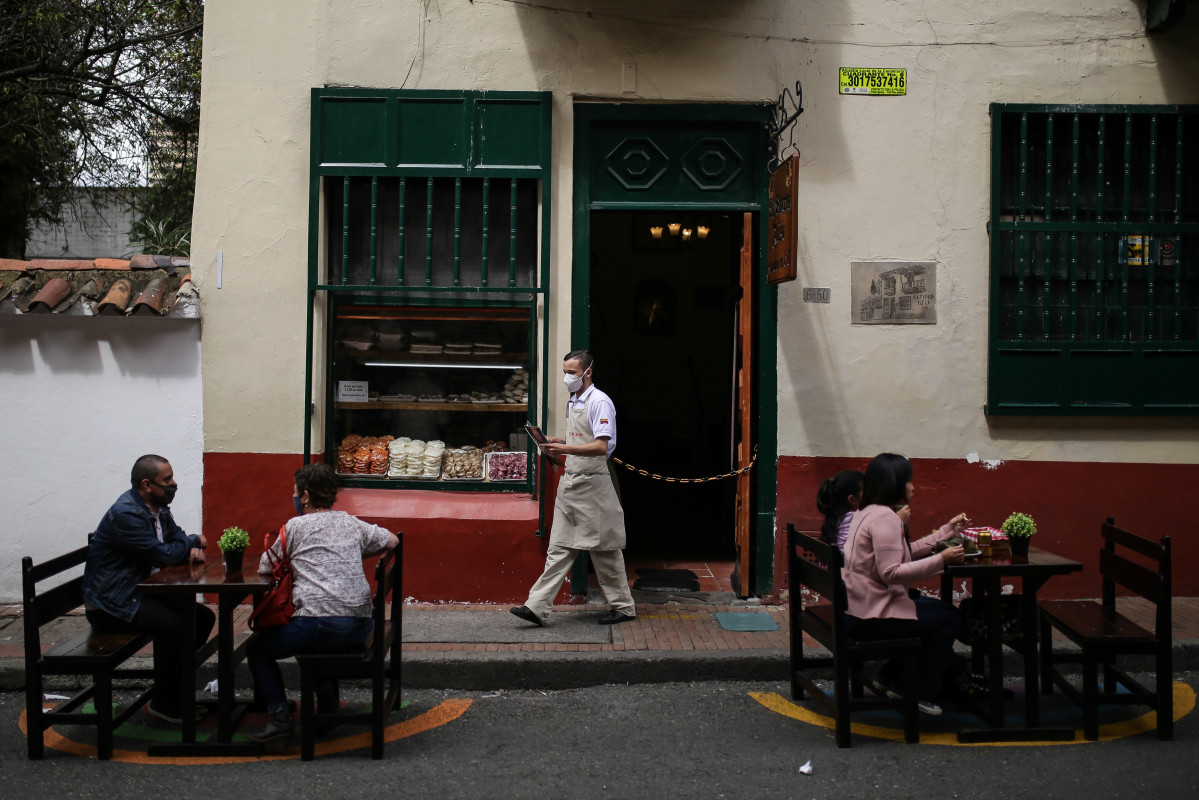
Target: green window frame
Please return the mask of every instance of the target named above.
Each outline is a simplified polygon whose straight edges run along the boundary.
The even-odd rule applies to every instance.
[[[1199,106],[1127,106],[992,104],[992,186],[990,230],[990,298],[987,414],[995,415],[1194,415],[1199,413]]]
[[[549,92],[433,91],[340,88],[312,90],[306,382],[306,408],[314,409],[314,382],[323,387],[324,451],[330,457],[337,402],[332,370],[336,316],[355,306],[406,309],[492,309],[509,319],[514,311],[529,319],[530,373],[528,417],[544,425],[545,376],[536,386],[535,362],[547,363],[550,211],[551,97]],[[454,484],[454,490],[528,491],[537,479],[531,469],[528,482],[513,486]],[[314,351],[324,351],[327,374],[314,378]],[[313,457],[312,427],[305,418],[305,460]],[[349,479],[343,484],[380,486],[378,479]],[[407,483],[389,479],[383,483],[401,488]]]

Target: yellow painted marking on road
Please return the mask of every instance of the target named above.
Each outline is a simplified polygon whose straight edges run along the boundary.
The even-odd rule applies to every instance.
[[[418,734],[446,724],[462,716],[473,702],[468,699],[450,699],[413,718],[388,726],[384,731],[384,742],[392,742]],[[256,756],[210,757],[154,757],[138,751],[114,749],[112,761],[126,763],[188,766],[299,759],[300,749],[296,747],[279,754]],[[368,747],[372,738],[368,732],[317,743],[315,750],[317,757]],[[45,733],[45,745],[50,748],[75,755],[90,758],[96,758],[96,747],[66,738],[50,727]],[[22,732],[27,735],[26,712],[22,711],[18,723]]]
[[[833,718],[813,712],[774,692],[749,692],[749,696],[771,711],[805,723],[835,731],[835,722]],[[960,743],[955,732],[938,733],[921,732],[919,744],[962,746],[1011,746],[1079,744],[1093,743],[1084,738],[1081,728],[1075,730],[1075,739],[1068,741],[1038,742],[1022,742]],[[1152,710],[1137,717],[1100,726],[1098,741],[1110,741],[1156,730],[1156,714]],[[1187,684],[1175,680],[1173,717],[1176,722],[1193,710],[1196,702],[1196,692]],[[851,722],[851,733],[903,743],[903,730],[857,722]]]

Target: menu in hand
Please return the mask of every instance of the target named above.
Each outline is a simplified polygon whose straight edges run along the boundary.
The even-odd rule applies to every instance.
[[[530,437],[539,448],[548,442],[547,438],[539,427],[528,421],[524,426],[524,427]]]

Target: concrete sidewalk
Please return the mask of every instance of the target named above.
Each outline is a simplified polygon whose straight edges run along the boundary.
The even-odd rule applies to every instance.
[[[509,606],[465,604],[412,604],[405,606],[404,655],[404,683],[413,687],[476,690],[518,688],[556,689],[615,683],[648,683],[711,680],[786,680],[789,656],[786,605],[766,606],[719,591],[671,595],[639,593],[637,619],[620,625],[600,626],[595,621],[608,608],[595,596],[585,605],[559,605],[545,628],[531,626],[508,613]],[[17,690],[23,686],[23,626],[20,605],[0,607],[0,690]],[[1199,668],[1199,598],[1176,598],[1173,603],[1175,672]],[[43,646],[66,639],[87,622],[79,613],[43,629]],[[1122,601],[1122,611],[1147,627],[1152,625],[1152,607],[1140,600]],[[239,632],[243,634],[248,605],[237,614]],[[732,630],[728,627],[770,627],[774,630]],[[248,686],[248,675],[238,674],[238,686]]]

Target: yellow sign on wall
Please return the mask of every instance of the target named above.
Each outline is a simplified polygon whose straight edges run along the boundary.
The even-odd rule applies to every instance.
[[[839,95],[887,95],[891,96],[906,95],[907,77],[905,68],[853,68],[841,67],[839,71]]]

